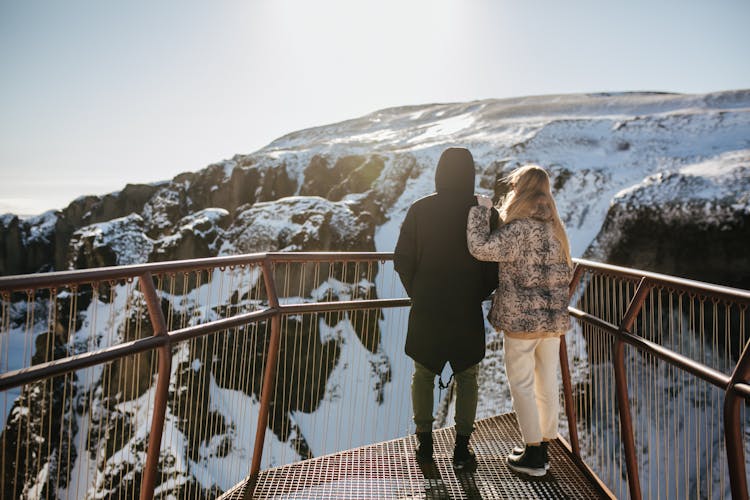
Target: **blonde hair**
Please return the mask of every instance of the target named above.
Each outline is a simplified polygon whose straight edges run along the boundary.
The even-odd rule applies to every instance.
[[[525,218],[535,218],[551,222],[554,236],[561,245],[564,260],[572,267],[569,243],[564,227],[561,221],[551,192],[549,176],[544,169],[536,165],[529,165],[515,169],[504,179],[512,188],[501,204],[499,211],[504,223],[509,223],[514,220]]]

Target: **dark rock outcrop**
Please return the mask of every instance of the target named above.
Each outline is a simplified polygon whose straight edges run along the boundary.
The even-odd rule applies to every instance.
[[[323,251],[328,250],[349,251],[374,251],[374,222],[368,214],[353,211],[351,205],[345,202],[332,202],[323,198],[310,196],[284,198],[274,202],[258,203],[247,208],[241,207],[239,213],[227,231],[227,238],[233,242],[238,252],[245,253],[275,251]]]
[[[255,203],[259,201],[268,201],[294,194],[297,184],[289,177],[284,164],[269,166],[255,166],[248,158],[236,157],[233,161],[221,164],[215,164],[195,173],[182,173],[172,181],[184,187],[189,203],[189,208],[194,211],[207,207],[218,207],[233,212],[241,205]]]
[[[5,275],[28,272],[26,268],[23,249],[19,217],[9,214],[0,217],[0,275]]]
[[[69,252],[67,269],[76,269],[133,264],[146,262],[153,247],[153,241],[144,234],[144,219],[135,213],[128,216],[102,223],[93,224],[76,231],[71,238]]]
[[[87,225],[104,222],[123,217],[133,213],[140,214],[144,205],[154,194],[158,189],[158,185],[138,184],[127,184],[123,190],[118,192],[107,194],[99,198],[95,201],[88,197],[84,198],[84,203],[89,206],[87,211],[81,217],[80,222],[74,219],[71,221],[75,226],[77,222],[82,225]]]
[[[378,155],[367,157],[359,155],[345,156],[338,158],[332,166],[328,157],[317,155],[312,157],[309,164],[304,171],[304,182],[299,193],[304,196],[321,196],[333,201],[338,201],[348,194],[365,192],[373,187],[373,183],[379,176],[384,167],[384,159]]]
[[[630,207],[618,204],[611,207],[601,231],[594,245],[588,249],[584,257],[617,265],[746,289],[750,289],[750,254],[747,249],[747,244],[750,240],[750,214],[735,209],[730,206],[714,206],[715,210],[724,212],[726,216],[717,219],[711,224],[705,217],[705,204],[701,203],[696,206],[689,204],[674,204],[654,206]],[[681,217],[672,217],[673,213],[679,213]]]
[[[347,157],[338,161],[337,164],[346,162],[351,165],[349,170],[344,175],[342,180],[331,188],[325,196],[332,201],[337,201],[349,194],[356,193],[362,193],[372,188],[374,182],[380,175],[384,167],[384,161],[382,157],[375,155],[364,160],[359,157]],[[361,161],[357,165],[356,161],[352,162],[346,161],[350,158],[354,158]]]
[[[55,236],[56,215],[51,211],[40,215],[23,220],[16,216],[8,214],[0,216],[0,275],[25,274],[52,270],[56,251]]]
[[[101,196],[81,196],[62,210],[25,220],[9,214],[0,219],[0,274],[21,274],[49,270],[62,270],[215,256],[221,253],[279,250],[374,250],[372,239],[375,225],[385,222],[387,212],[403,191],[407,181],[419,172],[418,163],[412,154],[398,154],[390,157],[374,154],[334,157],[314,155],[304,170],[300,192],[307,197],[287,198],[297,192],[297,181],[290,174],[285,161],[260,161],[250,156],[238,156],[224,163],[212,165],[198,172],[180,174],[170,181],[156,184],[129,184],[121,191]],[[275,218],[281,212],[273,242],[267,239],[269,227],[260,228],[251,221],[255,216]],[[346,198],[348,202],[332,204]]]
[[[217,255],[224,237],[224,232],[230,220],[230,216],[228,210],[217,208],[207,208],[182,218],[176,225],[171,234],[156,241],[148,261],[167,261],[209,257]]]
[[[43,271],[132,263],[175,258],[191,258],[217,255],[218,234],[209,234],[199,228],[193,232],[189,218],[199,217],[202,211],[212,208],[224,209],[228,215],[217,218],[218,225],[226,227],[239,206],[273,200],[296,193],[297,184],[288,174],[285,163],[257,165],[248,157],[238,157],[225,163],[212,165],[198,172],[180,174],[170,181],[154,184],[128,184],[123,190],[102,196],[82,196],[72,202],[64,209],[23,220],[9,213],[0,217],[0,275],[25,274]],[[144,251],[151,239],[156,246],[153,256]],[[103,233],[98,239],[91,234],[83,238],[86,229]],[[115,237],[114,232],[121,229],[131,236]],[[137,231],[143,233],[140,243],[134,240]],[[130,250],[124,249],[126,241],[133,245]],[[120,245],[116,252],[111,245]],[[106,228],[107,223],[113,224],[113,228]]]
[[[370,189],[360,196],[352,196],[353,209],[363,213],[367,213],[373,217],[378,225],[386,221],[388,211],[396,202],[404,190],[408,180],[417,177],[421,171],[420,166],[415,157],[410,154],[398,154],[389,160],[380,172],[379,176]]]
[[[748,186],[750,167],[750,151],[722,155],[717,159],[688,166],[676,171],[655,174],[648,177],[640,184],[617,195],[614,199],[599,233],[585,253],[584,257],[614,264],[713,283],[750,289],[750,255],[747,251],[747,243],[750,239],[750,190],[741,186]]]

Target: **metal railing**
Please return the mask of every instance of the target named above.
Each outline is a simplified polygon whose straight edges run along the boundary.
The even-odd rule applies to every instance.
[[[344,350],[366,358],[367,366],[351,366],[349,372],[380,369],[384,381],[397,366],[377,366],[381,322],[392,321],[392,331],[405,331],[407,299],[397,297],[390,253],[367,253],[261,254],[1,278],[0,339],[0,390],[4,402],[0,488],[6,497],[82,497],[90,487],[113,496],[150,498],[168,487],[185,497],[215,495],[265,467],[331,451],[294,437],[302,426],[322,425],[305,414],[325,400],[325,386]],[[409,410],[390,407],[391,401],[367,401],[381,412],[404,414],[401,427],[374,428],[367,438],[398,437],[407,431]],[[210,477],[200,485],[181,471],[180,462],[190,462],[190,474]],[[341,447],[350,444],[338,433],[328,440]],[[29,408],[43,408],[33,416]],[[267,428],[274,436],[266,440]]]
[[[750,423],[744,402],[748,402],[748,309],[750,292],[587,261],[579,260],[571,287],[571,313],[575,326],[566,336],[570,346],[563,357],[573,359],[570,364],[563,360],[563,377],[572,379],[566,392],[571,447],[619,497],[643,498],[724,498],[730,491],[733,498],[747,498],[745,439]]]
[[[149,498],[168,490],[185,497],[213,495],[267,467],[407,434],[411,431],[407,380],[411,367],[401,353],[409,303],[392,268],[391,253],[273,253],[0,278],[0,391],[3,399],[0,490],[9,497],[83,497],[89,488],[119,496]],[[563,391],[571,452],[621,497],[722,497],[728,476],[734,498],[747,498],[744,442],[748,421],[743,402],[750,398],[750,362],[746,347],[748,292],[578,260],[569,307],[575,323],[561,349]],[[398,352],[383,352],[382,334]],[[710,482],[689,482],[709,474]],[[363,381],[376,387],[361,391]]]

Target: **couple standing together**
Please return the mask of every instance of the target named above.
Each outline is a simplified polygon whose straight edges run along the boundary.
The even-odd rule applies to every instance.
[[[516,169],[505,180],[511,190],[496,210],[490,198],[474,195],[475,169],[472,154],[465,148],[449,148],[442,153],[435,174],[436,192],[413,203],[404,219],[395,251],[395,267],[412,302],[405,351],[415,362],[411,388],[414,419],[419,445],[415,455],[423,463],[433,461],[432,437],[434,381],[449,362],[456,383],[454,468],[463,469],[475,465],[475,457],[468,445],[475,421],[478,395],[478,364],[485,356],[485,330],[481,303],[495,290],[488,319],[493,327],[504,334],[505,365],[512,398],[524,445],[516,447],[507,459],[508,466],[515,471],[541,477],[549,466],[548,443],[557,436],[559,404],[557,373],[559,362],[560,337],[569,327],[567,308],[572,266],[568,241],[551,193],[548,173],[538,166],[527,166]]]

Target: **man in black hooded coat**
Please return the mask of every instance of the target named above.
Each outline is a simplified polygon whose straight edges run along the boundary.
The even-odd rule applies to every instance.
[[[456,407],[456,443],[453,460],[454,466],[459,470],[475,459],[468,447],[476,413],[477,397],[477,365],[485,356],[484,318],[481,303],[497,287],[498,275],[497,264],[478,261],[468,253],[466,230],[469,209],[477,204],[474,193],[475,169],[472,154],[466,148],[447,148],[440,157],[435,176],[436,192],[414,202],[404,219],[395,251],[395,267],[412,302],[405,351],[415,361],[415,371],[412,381],[412,400],[419,444],[417,459],[426,463],[432,460],[433,393],[435,376],[441,374],[446,362],[450,363],[457,384]],[[493,219],[497,225],[498,215],[493,211]]]

